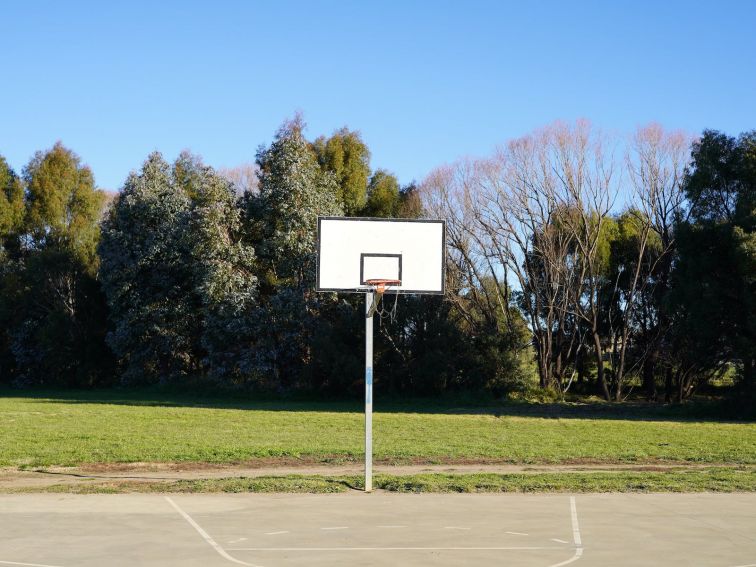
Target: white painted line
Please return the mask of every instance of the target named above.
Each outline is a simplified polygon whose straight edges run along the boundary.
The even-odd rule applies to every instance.
[[[756,563],[752,563],[752,564],[743,565],[735,566],[733,567],[756,567]]]
[[[549,567],[562,567],[566,565],[570,564],[578,560],[582,556],[583,548],[577,548],[573,557],[565,561],[555,564],[548,566]]]
[[[231,562],[249,567],[260,567],[260,566],[244,562],[235,558],[230,555],[200,526],[168,496],[164,496],[165,500],[203,537],[207,543],[213,547],[219,555]]]
[[[324,530],[339,530],[350,529],[346,526],[335,526],[333,527],[322,527],[319,529]]]
[[[450,526],[446,526],[445,529],[460,530],[471,530],[471,528],[469,527],[464,527]]]
[[[248,539],[244,537],[243,537],[241,538],[227,542],[227,543],[232,544],[241,543],[239,542],[245,541]]]
[[[559,543],[565,544],[570,543],[566,541],[561,539],[555,538],[551,538],[551,542],[552,541]]]
[[[374,551],[495,551],[518,550],[562,550],[565,548],[556,546],[515,546],[511,547],[270,547],[236,548],[230,549],[230,551],[282,551],[286,552],[307,551]]]
[[[512,535],[526,536],[529,534],[525,533],[509,531],[507,531],[504,533]]]
[[[576,508],[576,501],[573,495],[570,499],[571,519],[572,523],[574,544],[578,547],[582,545],[581,538]]]
[[[59,566],[49,565],[45,564],[27,563],[22,562],[4,561],[0,560],[0,564],[5,565],[11,565],[31,567],[61,567]]]
[[[265,535],[277,535],[289,533],[291,532],[287,531],[276,531],[274,532],[266,532]]]
[[[581,558],[583,551],[582,543],[578,520],[577,514],[575,497],[570,497],[570,502],[571,520],[574,544],[576,546],[574,555],[569,559],[559,563],[548,566],[549,567],[562,567],[570,564]]]

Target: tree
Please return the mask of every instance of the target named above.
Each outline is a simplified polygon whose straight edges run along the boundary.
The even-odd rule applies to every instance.
[[[115,353],[123,371],[122,380],[127,383],[165,382],[197,373],[202,355],[199,343],[201,334],[200,299],[195,291],[194,268],[191,262],[191,249],[185,237],[191,202],[187,193],[178,181],[185,178],[172,175],[171,169],[158,152],[149,156],[138,173],[131,173],[103,224],[103,232],[99,250],[102,263],[101,276],[110,311],[111,330],[107,341]]]
[[[319,163],[323,171],[332,173],[338,186],[337,197],[345,214],[349,216],[355,216],[364,208],[366,201],[366,194],[368,178],[370,174],[370,151],[358,132],[351,131],[344,127],[333,134],[330,138],[320,137],[312,144]]]
[[[304,122],[298,117],[280,127],[271,146],[258,151],[257,161],[260,171],[260,194],[247,199],[247,215],[259,259],[261,279],[261,308],[258,312],[258,330],[256,347],[257,367],[261,375],[270,377],[273,387],[287,389],[303,384],[305,371],[312,360],[312,346],[317,318],[324,305],[333,299],[316,296],[313,290],[315,281],[315,251],[318,215],[343,215],[338,196],[338,186],[332,173],[323,171],[319,166],[313,151],[303,136]]]
[[[24,188],[21,180],[9,166],[4,158],[0,155],[0,266],[8,254],[8,246],[18,251],[18,234],[22,227],[24,216]],[[15,238],[15,247],[12,243]]]
[[[149,156],[140,173],[130,176],[104,224],[101,252],[103,262],[102,275],[111,311],[112,331],[108,338],[121,363],[125,382],[159,382],[200,379],[207,376],[220,386],[238,385],[251,377],[252,318],[256,303],[257,284],[254,248],[244,242],[240,211],[232,184],[203,163],[200,157],[184,151],[170,167],[157,152]]]
[[[668,132],[655,123],[636,130],[627,159],[628,170],[638,211],[636,218],[643,218],[643,225],[648,227],[647,246],[640,265],[641,270],[636,297],[637,306],[632,318],[636,327],[637,364],[641,367],[643,386],[647,399],[656,399],[656,380],[657,368],[662,368],[667,378],[672,376],[673,366],[679,366],[680,356],[670,350],[671,342],[672,320],[667,306],[671,284],[671,274],[677,251],[675,224],[683,220],[685,195],[682,187],[685,168],[689,161],[688,155],[691,139],[682,132]],[[671,399],[671,384],[668,379],[667,398]],[[641,250],[641,242],[637,240],[636,253]]]
[[[105,305],[96,277],[98,266],[96,247],[99,236],[98,224],[104,199],[103,193],[95,188],[93,175],[76,154],[59,143],[46,152],[37,152],[24,170],[23,178],[25,197],[23,222],[14,229],[17,233],[17,261],[7,270],[3,280],[3,299],[0,316],[8,334],[8,341],[15,363],[15,382],[20,385],[47,384],[88,386],[108,381],[112,378],[110,353],[104,343],[105,323]],[[18,189],[14,189],[13,208],[16,223],[20,217]]]
[[[451,311],[463,336],[471,338],[472,342],[456,340],[471,346],[476,362],[471,366],[494,382],[507,380],[498,372],[512,369],[512,364],[504,362],[519,358],[529,350],[530,342],[522,336],[521,316],[511,306],[512,297],[507,276],[513,265],[519,271],[522,265],[517,257],[518,251],[529,250],[530,234],[517,244],[517,238],[527,233],[523,232],[496,232],[506,224],[514,230],[513,210],[498,206],[515,203],[497,192],[508,190],[500,183],[504,156],[498,156],[494,160],[477,162],[465,161],[435,170],[424,182],[421,190],[424,208],[430,216],[446,219],[447,250],[447,301],[454,307]],[[542,387],[552,386],[549,363],[540,367]],[[516,373],[509,371],[510,387],[517,384]],[[544,349],[539,356],[549,358],[550,354]],[[516,277],[526,277],[523,270]]]
[[[104,193],[95,189],[93,174],[89,168],[81,165],[79,157],[58,142],[48,152],[37,152],[24,171],[27,195],[26,218],[27,246],[33,249],[40,249],[50,246],[64,247],[79,256],[86,263],[96,267],[96,248],[99,237],[99,220],[104,200]]]
[[[236,195],[240,197],[246,194],[257,194],[259,190],[258,183],[258,177],[259,171],[256,164],[252,163],[245,163],[238,166],[230,168],[219,168],[218,174],[230,182],[235,190]]]
[[[606,240],[606,223],[613,195],[611,180],[612,163],[605,160],[602,142],[591,130],[587,123],[580,122],[573,127],[557,123],[532,135],[511,142],[491,159],[464,163],[441,174],[442,183],[432,181],[426,193],[426,207],[447,219],[447,236],[453,252],[451,256],[461,281],[459,287],[468,293],[455,295],[454,301],[476,305],[476,310],[495,322],[500,312],[513,326],[514,320],[507,316],[510,299],[514,298],[530,326],[541,386],[564,391],[571,383],[569,365],[574,364],[578,349],[587,346],[586,337],[590,337],[598,372],[598,380],[605,397],[610,397],[603,371],[603,355],[598,294],[603,282],[602,241]],[[509,294],[510,276],[520,289]],[[483,286],[488,278],[496,283],[492,286]]]
[[[398,216],[401,203],[401,198],[399,184],[395,176],[383,169],[379,169],[371,176],[368,188],[368,195],[365,213],[368,216],[387,218]]]
[[[254,312],[257,306],[257,292],[256,261],[254,248],[246,242],[241,221],[241,210],[237,202],[234,186],[211,168],[202,164],[199,158],[182,154],[174,167],[186,173],[184,178],[192,178],[193,192],[192,207],[185,236],[189,241],[195,292],[201,302],[200,314],[202,329],[201,344],[205,354],[202,363],[204,371],[217,383],[227,386],[243,383],[253,375],[253,356],[250,352],[254,337]]]
[[[0,155],[0,292],[0,318],[2,313],[11,311],[12,307],[9,302],[12,293],[10,283],[6,278],[10,277],[20,252],[20,244],[19,237],[24,218],[23,186],[21,180],[9,166],[4,158]],[[15,363],[13,355],[10,349],[10,338],[7,332],[7,328],[1,328],[0,333],[0,382],[10,379]]]
[[[400,218],[405,218],[410,219],[423,217],[425,212],[423,207],[420,188],[414,181],[400,190],[400,201],[396,215]]]
[[[679,324],[687,333],[690,345],[705,368],[716,369],[729,360],[740,364],[743,381],[749,388],[756,384],[756,132],[747,132],[736,138],[714,131],[705,131],[701,139],[693,145],[691,166],[685,177],[684,189],[689,205],[689,218],[678,223],[679,260],[675,268],[673,297]],[[687,395],[684,390],[678,397]]]

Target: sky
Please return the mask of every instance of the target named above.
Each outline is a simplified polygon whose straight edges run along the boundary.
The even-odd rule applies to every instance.
[[[344,126],[360,131],[372,154],[371,167],[389,169],[404,184],[422,180],[433,168],[466,156],[486,156],[498,145],[554,121],[586,118],[606,132],[624,134],[650,121],[696,134],[707,127],[733,134],[756,128],[756,1],[727,1],[475,2],[420,1],[198,2],[40,2],[19,0],[2,4],[0,23],[0,152],[19,173],[35,151],[49,148],[59,139],[92,167],[99,187],[117,190],[153,149],[172,159],[184,148],[200,154],[209,165],[226,168],[253,161],[258,146],[270,143],[279,125],[297,112],[303,113],[311,139]]]

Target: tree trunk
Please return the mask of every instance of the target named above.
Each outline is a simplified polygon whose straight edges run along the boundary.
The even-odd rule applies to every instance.
[[[667,366],[665,374],[665,403],[672,403],[673,376],[673,370],[671,366]]]
[[[685,381],[684,374],[682,370],[678,369],[677,376],[677,383],[676,402],[681,404],[684,399],[685,385]]]
[[[547,354],[544,350],[542,333],[536,340],[537,342],[536,349],[538,361],[539,385],[542,390],[547,388],[548,380],[548,373]]]
[[[611,395],[607,385],[604,373],[603,353],[600,338],[597,332],[593,332],[594,345],[596,352],[597,374],[599,384],[604,398],[608,401],[612,401]]]
[[[657,397],[655,378],[656,357],[656,353],[652,351],[645,359],[643,363],[642,375],[643,377],[643,389],[646,395],[647,401],[656,401]]]

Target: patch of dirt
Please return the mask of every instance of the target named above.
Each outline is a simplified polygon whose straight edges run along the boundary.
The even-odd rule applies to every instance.
[[[359,461],[325,462],[321,459],[307,458],[265,458],[245,462],[228,464],[194,462],[186,463],[103,463],[83,465],[79,467],[42,467],[24,470],[9,468],[0,469],[0,492],[21,489],[39,489],[63,483],[71,484],[168,482],[186,480],[295,475],[330,476],[363,475],[363,464]],[[602,472],[634,471],[643,472],[656,472],[696,470],[726,467],[735,467],[747,471],[756,470],[756,466],[721,463],[712,464],[655,462],[647,463],[613,463],[585,461],[555,464],[517,464],[484,460],[462,459],[441,463],[415,459],[402,463],[378,461],[374,464],[374,473],[400,476],[422,474],[472,474],[476,473],[515,474]]]

